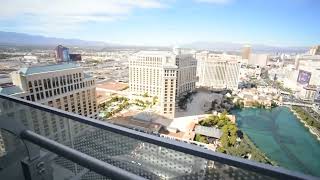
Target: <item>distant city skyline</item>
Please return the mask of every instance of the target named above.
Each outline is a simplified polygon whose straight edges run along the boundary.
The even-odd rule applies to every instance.
[[[320,15],[320,1],[308,0],[283,0],[279,1],[273,0],[266,1],[254,0],[190,0],[186,1],[178,0],[139,0],[135,1],[125,0],[112,1],[94,0],[90,1],[80,0],[72,0],[68,1],[58,0],[53,2],[45,0],[39,2],[34,0],[29,1],[17,0],[1,2],[0,13],[0,29],[4,31],[17,32],[63,38],[74,38],[86,40],[101,41],[109,43],[137,45],[153,45],[168,46],[184,44],[201,41],[206,42],[227,42],[284,46],[312,46],[320,43],[320,24],[316,22]]]

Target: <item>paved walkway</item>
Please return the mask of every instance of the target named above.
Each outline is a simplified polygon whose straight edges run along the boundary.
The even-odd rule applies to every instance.
[[[222,99],[223,96],[220,94],[213,93],[209,92],[198,91],[196,94],[192,95],[192,101],[187,104],[187,109],[185,110],[181,110],[177,109],[176,116],[177,117],[183,117],[188,116],[201,115],[205,113],[211,106],[212,101],[215,99]]]

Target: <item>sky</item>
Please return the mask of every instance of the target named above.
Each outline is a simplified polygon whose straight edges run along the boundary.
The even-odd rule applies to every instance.
[[[17,32],[63,38],[74,38],[86,40],[102,41],[111,43],[137,45],[158,45],[162,46],[187,44],[194,42],[227,42],[284,46],[308,46],[320,44],[320,0],[53,0],[0,0],[0,31]]]

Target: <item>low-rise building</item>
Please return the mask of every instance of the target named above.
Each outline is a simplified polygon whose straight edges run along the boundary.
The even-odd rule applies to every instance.
[[[267,107],[271,107],[273,100],[276,101],[280,101],[280,97],[281,97],[276,89],[268,87],[269,88],[263,87],[256,87],[258,88],[244,89],[240,91],[239,90],[238,97],[242,99],[245,107],[249,107],[256,106],[257,104],[266,106]]]
[[[313,101],[315,98],[317,91],[317,86],[313,85],[307,85],[309,86],[304,86],[300,93],[300,98],[307,101]]]
[[[196,125],[194,130],[196,134],[198,134],[213,138],[218,139],[220,139],[223,133],[220,129],[213,127],[209,127],[198,125]]]

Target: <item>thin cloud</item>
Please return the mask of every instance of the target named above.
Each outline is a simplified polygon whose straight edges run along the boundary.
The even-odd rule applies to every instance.
[[[30,24],[22,23],[29,27],[36,26],[34,27],[43,29],[53,27],[59,28],[63,31],[63,27],[70,26],[77,26],[83,23],[90,22],[105,22],[114,21],[127,18],[135,9],[157,9],[166,7],[165,1],[161,0],[88,0],[38,0],[10,0],[1,3],[0,10],[0,22],[16,19],[25,18]]]
[[[69,1],[61,0],[57,0],[53,1],[49,0],[27,0],[29,1],[21,0],[9,0],[11,1],[2,2],[0,9],[0,16],[14,16],[24,14],[29,14],[49,16],[63,15],[74,16],[82,15],[93,16],[96,14],[112,15],[127,14],[133,10],[139,8],[160,8],[164,5],[158,0],[134,0],[136,1],[128,0],[89,0],[67,0]]]

